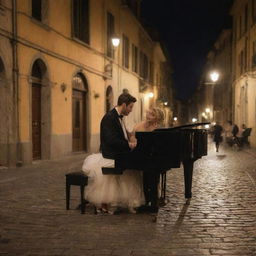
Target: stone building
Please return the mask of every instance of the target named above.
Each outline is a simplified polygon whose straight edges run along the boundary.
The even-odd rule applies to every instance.
[[[97,152],[99,147],[99,125],[103,114],[115,105],[119,94],[124,91],[128,91],[138,99],[133,112],[127,119],[127,126],[130,130],[134,125],[142,119],[146,108],[157,103],[157,79],[162,76],[161,63],[166,61],[163,51],[157,42],[153,41],[139,20],[140,0],[106,0],[58,0],[54,1],[44,0],[24,0],[14,1],[0,0],[0,114],[1,118],[0,129],[0,165],[11,165],[27,163],[40,159],[54,159],[73,152]],[[118,47],[114,48],[111,42],[112,36],[117,36],[121,39]]]
[[[251,145],[256,146],[256,90],[255,86],[256,80],[256,0],[245,0],[243,1],[235,0],[231,10],[231,14],[233,18],[233,31],[232,54],[232,79],[233,83],[232,87],[233,93],[233,105],[234,103],[233,112],[234,121],[240,128],[243,123],[248,127],[252,127],[252,131],[250,139]]]
[[[232,83],[231,79],[232,47],[232,36],[231,29],[224,29],[220,34],[217,39],[212,50],[208,53],[207,57],[207,61],[202,74],[200,85],[197,89],[195,94],[196,100],[198,107],[198,116],[200,121],[218,122],[223,125],[227,124],[227,120],[232,120]],[[211,80],[211,73],[216,71],[219,75],[219,79],[215,82]]]

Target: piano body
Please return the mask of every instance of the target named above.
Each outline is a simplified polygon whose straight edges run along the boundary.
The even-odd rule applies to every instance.
[[[196,160],[207,154],[207,133],[206,129],[194,129],[195,127],[204,125],[210,123],[198,123],[178,127],[158,129],[152,132],[136,132],[137,144],[136,148],[131,152],[119,155],[115,160],[115,170],[110,171],[109,168],[102,168],[103,174],[121,174],[123,170],[132,169],[143,171],[144,190],[146,201],[154,208],[158,208],[158,204],[159,200],[158,195],[158,186],[161,173],[165,179],[165,173],[173,168],[179,168],[182,162],[184,169],[185,198],[192,198],[192,193],[191,191],[192,187],[193,165]]]

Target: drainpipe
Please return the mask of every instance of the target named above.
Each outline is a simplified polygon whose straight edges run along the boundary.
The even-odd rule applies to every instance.
[[[19,110],[19,79],[18,81],[19,75],[18,63],[17,46],[17,4],[16,0],[12,0],[12,50],[13,70],[12,74],[13,78],[13,98],[14,106],[13,123],[13,125],[14,123],[16,128],[13,135],[15,138],[14,142],[16,145],[16,164],[22,163],[19,161],[21,158],[20,141],[20,137]]]

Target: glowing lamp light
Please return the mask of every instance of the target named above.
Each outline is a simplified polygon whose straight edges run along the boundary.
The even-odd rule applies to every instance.
[[[210,113],[210,109],[208,108],[206,108],[205,111],[206,113]]]
[[[153,98],[154,96],[155,95],[151,92],[149,92],[148,95],[149,98]]]
[[[210,75],[211,80],[214,82],[218,81],[219,77],[219,73],[215,72],[212,72]]]
[[[194,123],[198,120],[196,118],[192,118],[192,122]]]
[[[210,128],[210,126],[211,125],[207,124],[205,126],[206,129]]]
[[[177,117],[174,117],[173,120],[176,121],[177,121]]]
[[[164,105],[167,106],[168,104],[168,102],[164,102]]]
[[[118,47],[120,43],[120,39],[116,36],[113,36],[111,40],[112,41],[112,45],[115,47]]]

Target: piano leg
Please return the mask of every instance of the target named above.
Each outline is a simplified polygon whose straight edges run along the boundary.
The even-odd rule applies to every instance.
[[[185,191],[185,198],[191,198],[192,196],[192,183],[193,171],[193,167],[194,161],[192,160],[185,160],[184,162],[183,160],[184,174]]]
[[[158,187],[160,176],[160,175],[159,171],[144,171],[143,176],[144,192],[146,203],[151,208],[152,212],[157,212],[158,210],[159,203],[158,196],[159,198],[158,191]]]

